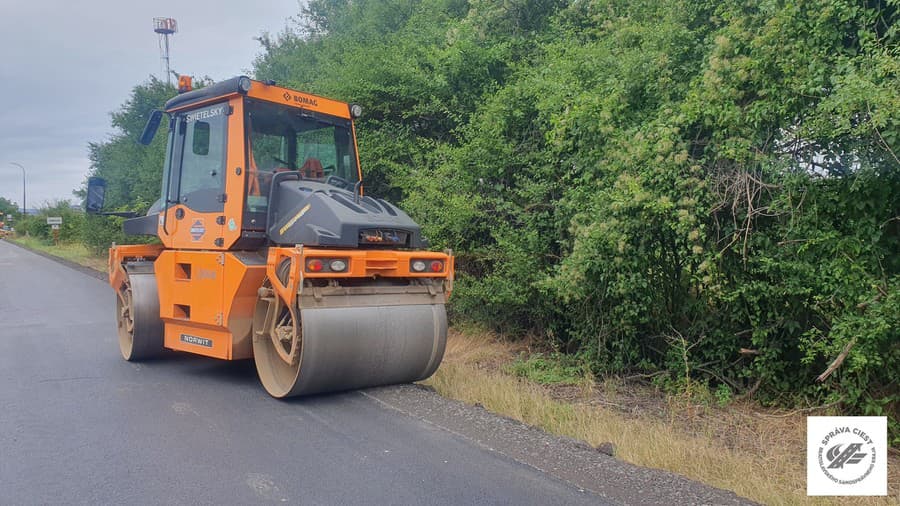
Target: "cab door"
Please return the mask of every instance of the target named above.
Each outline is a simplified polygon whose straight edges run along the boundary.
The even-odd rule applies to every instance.
[[[222,249],[224,245],[223,236],[225,204],[227,200],[225,188],[228,147],[228,124],[232,108],[227,101],[176,113],[173,119],[174,129],[168,167],[163,179],[164,212],[160,214],[159,234],[166,247],[178,249]]]

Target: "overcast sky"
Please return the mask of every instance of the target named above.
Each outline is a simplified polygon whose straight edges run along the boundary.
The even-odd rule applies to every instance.
[[[299,0],[156,0],[139,2],[127,0],[0,0],[0,185],[0,195],[22,205],[22,171],[9,162],[22,163],[27,173],[27,204],[30,209],[57,199],[73,199],[72,190],[80,186],[88,170],[87,143],[105,140],[112,132],[109,113],[118,109],[127,98],[132,87],[154,75],[164,78],[157,37],[153,30],[153,17],[175,17],[179,31],[170,38],[171,67],[180,73],[222,79],[249,72],[254,58],[262,51],[254,38],[264,32],[279,33],[292,22],[288,19],[299,12]]]

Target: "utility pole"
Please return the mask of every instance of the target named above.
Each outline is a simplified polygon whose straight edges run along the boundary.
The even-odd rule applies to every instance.
[[[20,164],[16,162],[10,162],[10,164],[18,167],[22,170],[23,180],[23,189],[22,208],[22,212],[23,218],[26,214],[26,172],[25,167]]]

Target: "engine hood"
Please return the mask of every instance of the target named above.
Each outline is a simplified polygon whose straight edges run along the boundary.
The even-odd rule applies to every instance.
[[[281,245],[292,245],[301,244],[309,246],[360,248],[427,248],[427,242],[422,238],[420,228],[406,213],[386,201],[367,196],[356,199],[353,192],[315,181],[292,179],[274,182],[270,196],[267,235],[272,242]]]

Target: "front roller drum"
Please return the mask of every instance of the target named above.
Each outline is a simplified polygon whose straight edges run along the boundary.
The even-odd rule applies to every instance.
[[[261,311],[266,311],[267,303],[261,300],[254,323],[253,349],[257,370],[263,386],[273,397],[280,398],[411,382],[426,379],[434,373],[442,359],[446,343],[447,322],[444,304],[425,304],[365,307],[316,308],[289,311],[283,305],[267,330],[260,329]],[[300,323],[295,325],[292,315],[298,312]],[[290,335],[293,328],[297,334]]]
[[[164,349],[163,324],[160,318],[159,303],[156,279],[154,273],[129,273],[123,286],[117,294],[117,322],[120,348],[123,358],[128,361],[138,361],[155,358],[161,355]]]

